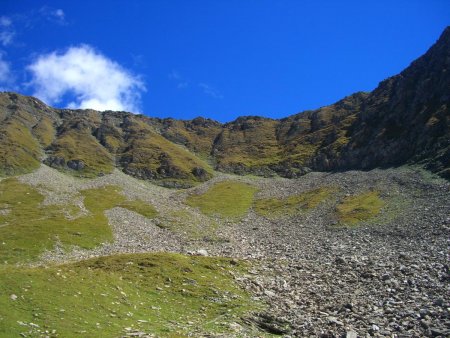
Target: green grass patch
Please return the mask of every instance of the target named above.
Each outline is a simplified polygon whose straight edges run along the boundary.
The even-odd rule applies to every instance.
[[[320,203],[332,195],[332,193],[336,192],[336,188],[322,187],[297,195],[293,195],[282,199],[272,198],[254,200],[254,211],[263,216],[270,218],[275,218],[283,216],[290,216],[315,208]]]
[[[241,288],[236,285],[230,272],[241,273],[247,269],[245,263],[231,264],[230,259],[190,256],[163,253],[159,254],[144,254],[122,255],[97,258],[70,264],[45,268],[28,268],[0,267],[0,337],[16,337],[22,333],[28,336],[77,337],[120,337],[126,332],[125,327],[161,336],[182,336],[195,333],[231,334],[228,322],[241,322],[240,318],[250,311],[261,309],[261,305],[253,301]]]
[[[379,196],[379,192],[375,191],[370,191],[357,195],[351,196],[344,198],[342,202],[336,206],[336,210],[338,218],[340,223],[343,224],[353,225],[359,222],[368,220],[378,215],[383,207],[384,207],[385,203]]]
[[[122,194],[120,188],[114,186],[85,190],[81,192],[84,198],[84,203],[90,214],[72,219],[67,219],[67,215],[73,216],[77,214],[75,205],[60,206],[50,205],[42,205],[44,197],[32,187],[12,178],[0,181],[0,233],[0,263],[7,263],[11,264],[36,260],[45,250],[51,250],[57,242],[65,248],[76,246],[87,249],[91,249],[105,242],[112,241],[113,235],[104,212],[116,206],[130,207],[133,211],[147,213],[143,216],[150,215],[150,205],[147,209],[140,201],[128,202]]]
[[[212,216],[215,215],[228,218],[239,218],[245,215],[250,207],[252,206],[254,195],[257,189],[249,184],[232,181],[224,181],[216,184],[203,194],[199,195],[191,195],[186,200],[187,204],[193,207],[198,207],[204,214]]]
[[[39,167],[40,163],[39,159],[42,153],[39,143],[31,133],[29,129],[17,120],[12,119],[7,122],[3,121],[0,127],[0,175],[13,175],[31,172]]]
[[[122,207],[140,214],[145,217],[150,218],[152,218],[158,215],[158,213],[155,208],[151,205],[147,203],[140,200],[135,200],[131,201],[127,201],[123,202],[119,205],[118,206]]]

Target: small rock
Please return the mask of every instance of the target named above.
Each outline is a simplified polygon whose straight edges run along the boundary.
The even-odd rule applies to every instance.
[[[434,301],[434,305],[442,307],[444,305],[444,301],[443,298],[439,298]]]
[[[357,338],[357,332],[356,332],[352,330],[348,331],[346,333],[346,338]]]
[[[231,259],[230,262],[231,265],[237,265],[240,263],[235,259]]]
[[[420,309],[419,312],[420,317],[423,318],[427,315],[428,315],[429,311],[425,309]]]
[[[423,319],[420,321],[421,326],[425,329],[427,329],[429,327],[429,323]]]
[[[267,291],[263,291],[265,292],[263,293],[269,297],[275,297],[276,295],[275,293],[269,290],[265,290]]]
[[[432,337],[437,337],[439,336],[446,337],[446,332],[443,331],[443,330],[436,328],[431,328],[430,331],[432,335]]]
[[[13,293],[10,297],[10,299],[14,301],[17,300],[18,296],[14,294]]]
[[[208,252],[204,249],[200,249],[196,251],[196,254],[200,256],[208,256]]]
[[[242,331],[242,326],[239,324],[234,322],[229,324],[230,329],[237,332]]]
[[[329,318],[328,316],[328,321],[330,324],[334,324],[338,326],[342,326],[344,325],[343,322],[339,321],[336,317],[330,316]]]
[[[342,258],[342,257],[338,257],[335,259],[335,263],[339,265],[345,264],[346,263],[345,259]]]

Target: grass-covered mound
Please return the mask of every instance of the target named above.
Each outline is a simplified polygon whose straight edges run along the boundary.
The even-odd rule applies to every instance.
[[[360,194],[346,197],[341,203],[337,205],[336,209],[339,222],[342,224],[353,225],[359,222],[368,220],[378,215],[385,204],[385,202],[379,197],[379,192],[375,191],[371,191]]]
[[[15,179],[11,178],[0,181],[0,263],[14,263],[31,261],[35,259],[46,250],[52,249],[56,243],[66,248],[74,246],[90,249],[113,239],[113,235],[104,212],[114,207],[121,206],[137,212],[147,217],[152,217],[157,213],[153,207],[141,201],[128,201],[120,192],[120,188],[113,186],[107,186],[102,188],[85,190],[81,192],[84,198],[84,204],[89,213],[84,215],[76,205],[43,205],[44,196],[32,187],[22,183]]]
[[[187,204],[193,207],[198,207],[204,214],[212,216],[216,215],[221,217],[230,218],[239,218],[243,216],[247,213],[253,202],[254,195],[257,190],[255,187],[248,184],[234,181],[223,181],[214,185],[206,192],[200,195],[191,195],[186,200]]]
[[[322,187],[317,189],[311,190],[298,195],[294,195],[281,199],[273,198],[259,199],[254,201],[254,211],[265,217],[274,218],[285,216],[290,216],[315,208],[320,203],[329,197],[337,189],[328,187]]]
[[[231,333],[229,323],[240,321],[240,317],[246,313],[259,307],[243,290],[236,285],[229,271],[236,273],[245,269],[245,264],[222,258],[183,256],[175,254],[136,254],[102,257],[65,265],[43,268],[30,268],[0,267],[0,337],[32,336],[71,337],[118,337],[133,330],[171,337],[204,332],[215,333]]]

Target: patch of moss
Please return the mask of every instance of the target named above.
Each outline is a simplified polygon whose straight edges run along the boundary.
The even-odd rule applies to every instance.
[[[124,196],[120,194],[120,188],[112,186],[96,189],[91,189],[82,191],[85,206],[91,214],[68,220],[67,215],[73,216],[77,215],[75,206],[71,205],[64,206],[42,205],[44,197],[30,186],[11,178],[0,181],[0,208],[7,211],[0,214],[0,263],[7,263],[11,264],[36,260],[45,250],[51,250],[57,242],[64,247],[78,246],[87,249],[91,249],[103,243],[113,240],[113,234],[104,211],[117,206],[129,206],[137,211],[150,212],[139,203],[127,202]]]
[[[284,216],[291,216],[314,208],[319,204],[331,196],[337,189],[329,187],[322,187],[297,195],[293,195],[282,199],[272,198],[254,200],[254,211],[263,216],[271,218],[276,218]]]
[[[13,175],[31,172],[39,167],[40,163],[39,159],[42,154],[41,148],[37,140],[33,136],[27,127],[15,119],[12,119],[6,122],[2,121],[0,128],[0,175]]]
[[[243,216],[247,213],[253,202],[253,198],[257,188],[249,184],[232,181],[223,181],[214,185],[206,192],[200,195],[190,195],[186,200],[187,204],[193,207],[198,207],[204,214],[212,216],[215,215],[227,218],[239,218]]]
[[[248,294],[236,285],[230,272],[242,273],[247,269],[245,263],[231,264],[229,259],[221,258],[185,256],[174,254],[148,254],[119,255],[92,259],[71,264],[41,268],[28,268],[0,267],[0,316],[0,337],[15,337],[22,333],[28,336],[41,336],[44,331],[55,332],[49,336],[72,337],[118,337],[133,329],[161,336],[185,336],[191,333],[202,337],[204,333],[217,334],[231,334],[229,323],[239,322],[248,312],[261,309],[261,305],[252,300]],[[249,331],[250,336],[259,336],[257,331]]]
[[[379,196],[379,191],[370,191],[368,192],[344,198],[341,203],[337,205],[336,210],[338,219],[341,224],[353,225],[358,223],[362,221],[366,221],[378,215],[383,207],[384,207],[385,203]]]

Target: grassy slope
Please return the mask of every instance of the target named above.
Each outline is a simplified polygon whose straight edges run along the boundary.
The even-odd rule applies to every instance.
[[[25,262],[34,260],[46,250],[52,249],[56,243],[60,243],[63,247],[67,248],[74,245],[89,249],[112,240],[113,236],[104,211],[117,206],[122,206],[143,214],[153,216],[155,212],[151,206],[146,206],[143,202],[137,201],[128,202],[120,192],[120,188],[109,186],[102,188],[82,191],[85,207],[89,210],[90,214],[77,217],[80,211],[77,207],[69,205],[63,207],[51,205],[46,206],[42,205],[44,197],[30,186],[22,184],[15,179],[10,178],[0,182],[0,233],[1,242],[0,249],[0,263],[6,262],[11,263]],[[73,216],[68,220],[67,215]]]
[[[304,211],[315,208],[320,203],[329,197],[337,190],[334,188],[326,187],[322,187],[297,195],[293,195],[283,199],[271,198],[254,200],[254,210],[260,215],[271,218],[277,218],[285,216],[291,216]]]
[[[214,140],[221,131],[221,125],[214,121],[201,118],[187,121],[182,120],[168,119],[162,120],[159,127],[162,131],[163,136],[167,138],[167,139],[176,143],[185,145],[189,150],[205,159],[210,157]]]
[[[117,337],[124,333],[125,328],[136,329],[162,336],[183,336],[188,333],[201,332],[216,332],[229,333],[230,329],[226,323],[240,321],[240,316],[259,307],[233,281],[229,270],[240,271],[245,267],[232,265],[228,259],[205,257],[189,257],[173,254],[140,254],[103,257],[66,265],[43,268],[28,268],[0,267],[0,337],[14,337],[22,333],[33,336],[37,336],[46,331],[55,332],[49,336],[70,337]]]
[[[122,162],[127,163],[125,165],[129,172],[138,172],[143,170],[153,172],[156,178],[164,179],[171,179],[175,180],[180,179],[193,182],[200,180],[191,173],[194,168],[202,168],[208,173],[208,177],[212,177],[212,170],[206,163],[195,156],[187,150],[169,141],[157,133],[148,125],[142,121],[134,119],[127,128],[127,145],[126,150],[122,155]],[[171,175],[166,178],[161,169],[167,172],[171,171]]]
[[[203,194],[199,195],[192,195],[187,198],[186,203],[191,206],[199,208],[205,215],[218,215],[222,217],[233,218],[239,218],[245,215],[252,204],[254,195],[257,190],[256,188],[248,184],[232,181],[224,181],[216,184]]]
[[[379,193],[376,191],[370,191],[362,194],[347,197],[342,200],[340,204],[337,205],[336,210],[338,218],[341,224],[348,225],[354,225],[359,222],[368,220],[378,215],[386,203],[379,197]]]
[[[0,129],[0,175],[11,175],[30,172],[39,167],[39,159],[41,155],[41,149],[38,141],[33,136],[30,131],[25,125],[14,119],[9,119],[11,120],[1,122]]]
[[[32,132],[36,137],[44,148],[50,146],[53,141],[54,140],[56,131],[50,118],[43,116],[37,124],[33,127]]]
[[[281,160],[280,155],[280,150],[276,138],[276,131],[277,121],[266,119],[251,119],[251,118],[242,123],[247,127],[242,128],[237,121],[224,129],[220,137],[220,142],[216,146],[217,160],[220,167],[224,167],[236,165],[242,165],[248,168],[268,165],[277,163]]]
[[[100,144],[96,138],[86,131],[82,131],[75,129],[71,129],[66,132],[58,136],[57,140],[53,144],[54,152],[52,153],[56,156],[64,158],[66,162],[70,160],[81,160],[85,165],[85,169],[78,171],[73,171],[72,174],[81,175],[89,177],[94,177],[101,173],[110,173],[114,167],[113,160],[111,154]]]

